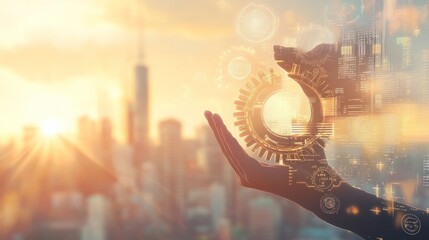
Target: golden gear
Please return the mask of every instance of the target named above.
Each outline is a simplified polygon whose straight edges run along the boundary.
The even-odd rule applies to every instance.
[[[315,71],[312,73],[306,73],[300,74],[299,71],[291,75],[301,86],[305,92],[313,94],[307,94],[310,100],[311,112],[311,119],[307,125],[299,124],[292,127],[296,130],[294,135],[285,136],[277,134],[269,129],[266,125],[263,118],[263,107],[267,99],[275,93],[279,91],[284,90],[282,77],[271,68],[268,75],[262,72],[259,73],[257,78],[253,77],[240,91],[239,99],[235,103],[237,112],[233,113],[237,120],[234,124],[239,127],[240,137],[243,137],[247,147],[252,147],[252,151],[257,152],[258,156],[267,160],[273,159],[277,162],[291,161],[296,160],[307,160],[316,159],[320,157],[314,146],[323,147],[322,140],[326,138],[331,130],[327,130],[323,121],[324,119],[322,111],[321,96],[318,89],[323,89],[323,82],[320,78],[322,71]]]

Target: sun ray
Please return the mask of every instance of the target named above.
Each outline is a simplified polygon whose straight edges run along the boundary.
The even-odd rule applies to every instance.
[[[132,193],[136,193],[143,196],[143,191],[134,186],[130,186],[130,185],[123,182],[121,180],[113,171],[105,167],[98,156],[94,153],[90,151],[84,146],[76,139],[70,136],[61,135],[61,139],[65,146],[76,149],[78,151],[86,158],[84,159],[91,161],[116,180],[119,184]],[[155,210],[161,217],[166,219],[168,215],[161,207],[155,206]],[[157,188],[167,192],[171,190],[166,187],[161,185],[160,183],[155,181],[155,179],[150,179],[154,184],[159,187]],[[143,197],[141,198],[144,202],[149,201]],[[177,218],[177,223],[180,224],[180,223]]]

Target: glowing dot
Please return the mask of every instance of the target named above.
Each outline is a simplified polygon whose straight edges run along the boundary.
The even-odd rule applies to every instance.
[[[370,210],[376,215],[379,215],[381,211],[378,207],[376,207]]]
[[[283,136],[294,134],[300,134],[293,132],[292,128],[294,124],[298,124],[302,123],[306,124],[309,122],[311,114],[310,105],[308,100],[302,101],[306,98],[303,92],[304,97],[300,96],[298,93],[284,90],[276,93],[269,97],[264,104],[263,109],[263,116],[265,124],[269,130],[276,134]]]
[[[43,135],[50,137],[58,134],[62,131],[62,127],[60,123],[57,120],[53,119],[48,119],[42,123],[42,131]]]
[[[358,215],[359,213],[359,208],[355,206],[350,206],[352,207],[347,208],[347,214],[352,215]]]
[[[250,75],[252,69],[250,68],[252,67],[250,62],[246,58],[239,56],[240,57],[235,57],[231,59],[228,65],[228,72],[231,77],[238,80],[242,80],[246,78]]]

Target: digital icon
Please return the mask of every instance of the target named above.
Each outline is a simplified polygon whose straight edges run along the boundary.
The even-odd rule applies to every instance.
[[[416,215],[412,214],[407,214],[402,217],[401,224],[403,230],[406,234],[411,235],[411,236],[416,235],[420,232],[421,228],[421,222],[419,218]]]
[[[330,190],[337,183],[339,179],[337,175],[333,170],[328,167],[318,167],[314,172],[312,176],[312,184],[317,190],[322,191]]]
[[[329,193],[324,195],[323,195],[320,201],[320,206],[322,211],[327,214],[337,214],[340,207],[340,202],[337,196]]]

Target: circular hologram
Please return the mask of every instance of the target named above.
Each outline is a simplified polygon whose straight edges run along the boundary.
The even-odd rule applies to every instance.
[[[312,182],[315,188],[320,191],[326,191],[331,189],[338,180],[338,177],[334,171],[328,167],[320,167],[314,171],[312,178]]]
[[[324,43],[334,43],[335,41],[334,37],[332,33],[328,28],[318,25],[310,24],[309,26],[302,29],[298,34],[296,41],[297,48],[303,52],[306,52],[311,50],[317,46]]]
[[[248,59],[242,56],[236,56],[231,59],[228,64],[228,72],[231,77],[237,80],[242,80],[246,78],[251,74],[252,70],[252,65]]]
[[[402,217],[401,224],[403,231],[407,234],[412,236],[416,235],[420,232],[421,228],[421,222],[419,218],[416,215],[412,214],[407,214]]]
[[[244,38],[249,41],[254,42],[261,42],[270,39],[274,35],[277,30],[278,26],[278,19],[275,15],[272,10],[265,6],[261,4],[256,4],[250,3],[242,9],[240,13],[237,18],[236,27],[237,32]]]
[[[294,92],[286,90],[282,90],[275,93],[268,97],[263,106],[263,119],[266,127],[275,134],[279,135],[284,136],[295,134],[300,134],[296,132],[298,126],[306,126],[309,122],[311,118],[311,113],[310,104],[303,92],[301,97],[298,92]]]
[[[329,193],[327,194],[323,195],[320,201],[320,206],[322,211],[327,214],[337,214],[340,207],[340,201],[337,196]]]
[[[255,51],[254,49],[242,46],[233,46],[223,51],[219,59],[217,70],[216,85],[217,83],[218,88],[225,89],[229,89],[233,87],[239,88],[242,84],[240,80],[243,80],[254,74],[257,65],[257,61],[255,57]]]
[[[323,117],[317,116],[312,116],[323,112],[321,108],[320,100],[316,95],[311,102],[304,94],[302,90],[294,92],[289,88],[286,88],[286,79],[272,69],[270,69],[269,74],[260,71],[256,77],[252,77],[240,91],[239,99],[235,102],[237,112],[233,113],[237,120],[235,124],[239,129],[241,138],[243,136],[247,147],[251,147],[252,151],[257,152],[259,157],[278,162],[282,162],[290,160],[305,160],[316,159],[320,156],[313,147],[320,145],[318,140],[323,139],[327,136],[320,131],[319,126],[323,125]],[[305,80],[301,80],[303,85]]]

